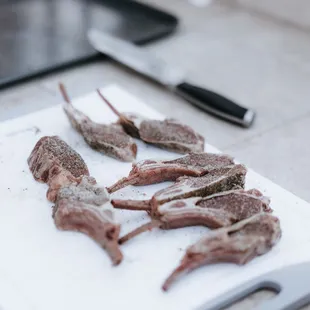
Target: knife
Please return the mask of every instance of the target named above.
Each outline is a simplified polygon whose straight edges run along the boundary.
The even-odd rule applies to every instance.
[[[244,127],[250,127],[255,119],[255,111],[241,106],[219,94],[201,87],[190,84],[185,80],[183,71],[170,67],[165,61],[152,54],[148,51],[127,41],[109,35],[96,29],[92,28],[87,33],[90,44],[98,51],[108,56],[116,61],[161,84],[201,109],[216,116]]]

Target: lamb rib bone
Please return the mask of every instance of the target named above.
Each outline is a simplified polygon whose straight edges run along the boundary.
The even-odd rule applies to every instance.
[[[260,213],[229,227],[222,228],[211,232],[201,239],[195,244],[189,247],[178,268],[176,268],[163,284],[162,288],[165,292],[170,288],[173,283],[183,275],[188,273],[202,266],[211,264],[222,263],[232,263],[240,265],[244,265],[256,257],[264,254],[270,251],[279,241],[282,235],[279,219],[272,215],[264,213]]]
[[[130,185],[140,186],[154,184],[166,181],[173,181],[182,176],[188,176],[199,177],[204,175],[215,169],[228,166],[234,164],[233,158],[228,155],[208,153],[192,153],[185,156],[172,160],[144,160],[132,165],[132,169],[127,177],[123,178],[107,189],[111,193]]]
[[[112,124],[108,125],[104,124],[99,124],[93,121],[87,116],[73,106],[64,86],[61,82],[59,86],[61,92],[64,99],[63,108],[72,126],[81,134],[88,145],[94,149],[110,157],[127,162],[131,162],[136,158],[137,150],[137,146],[133,139],[125,132],[121,125],[117,124]]]
[[[256,214],[272,212],[272,210],[269,206],[270,200],[266,197],[262,195],[262,193],[255,189],[247,190],[235,190],[219,193],[203,198],[197,197],[177,200],[166,203],[157,208],[157,214],[152,216],[152,221],[139,227],[122,237],[119,241],[120,245],[124,243],[143,232],[150,230],[156,227],[162,229],[172,229],[190,226],[202,225],[212,229],[229,226],[252,216]]]
[[[190,127],[174,119],[166,119],[162,121],[148,119],[137,114],[131,113],[121,113],[101,94],[100,90],[96,90],[101,98],[119,118],[119,122],[127,133],[146,142],[167,150],[183,154],[186,154],[192,152],[203,152],[204,148],[204,138]]]
[[[86,234],[102,246],[108,253],[114,265],[118,265],[122,260],[123,256],[119,248],[118,240],[120,229],[120,225],[115,222],[113,214],[113,208],[110,202],[109,196],[105,188],[98,187],[90,183],[85,176],[79,184],[71,184],[61,188],[59,191],[53,211],[53,217],[57,228],[61,230],[68,230],[81,232]]]
[[[65,142],[57,136],[44,136],[36,144],[27,161],[30,169],[36,181],[43,183],[47,183],[49,187],[47,194],[47,199],[52,202],[55,202],[59,189],[63,186],[73,183],[80,183],[83,176],[89,177],[89,181],[95,184],[96,183],[95,179],[91,178],[86,164],[80,155],[75,151]]]

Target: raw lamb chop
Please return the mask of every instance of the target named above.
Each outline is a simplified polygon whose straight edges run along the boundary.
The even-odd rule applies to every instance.
[[[154,216],[159,215],[157,208],[163,204],[173,200],[195,197],[203,197],[225,191],[244,188],[245,178],[247,170],[244,165],[233,165],[214,170],[202,177],[181,177],[177,179],[176,183],[155,193],[150,200],[121,200],[115,199],[111,201],[114,207],[119,209],[136,210],[140,211],[142,210],[150,212]]]
[[[60,189],[57,197],[56,204],[53,211],[53,218],[58,229],[78,231],[86,234],[93,239],[106,250],[112,260],[114,265],[118,265],[122,260],[123,256],[119,248],[118,241],[120,226],[114,221],[113,212],[113,208],[110,202],[108,193],[105,188],[98,187],[90,183],[87,177],[84,177],[80,183],[81,184],[71,184]]]
[[[89,177],[89,173],[87,166],[81,156],[76,152],[65,142],[57,136],[44,136],[36,144],[28,159],[28,165],[36,181],[48,184],[49,188],[47,194],[47,199],[52,202],[55,202],[59,189],[63,186],[73,183],[80,183],[83,176],[88,176],[91,183],[97,183],[93,178]]]
[[[125,132],[121,125],[117,124],[112,124],[108,125],[95,123],[90,118],[80,111],[73,107],[68,95],[63,84],[59,84],[60,90],[64,99],[64,103],[63,108],[71,124],[83,137],[87,144],[96,150],[103,153],[108,156],[127,162],[131,162],[136,158],[137,146],[133,139]]]
[[[129,185],[133,185],[137,186],[153,184],[168,181],[173,181],[182,176],[191,176],[198,177],[206,174],[215,169],[228,166],[234,164],[233,158],[227,155],[207,153],[193,153],[174,160],[144,160],[133,165],[128,177],[123,178],[107,189],[111,193]]]
[[[204,138],[188,126],[174,119],[166,119],[162,121],[158,120],[151,120],[137,114],[129,113],[119,113],[112,104],[103,96],[99,90],[97,90],[99,95],[103,100],[119,118],[119,122],[127,133],[146,142],[157,146],[164,149],[178,153],[185,154],[192,152],[203,152],[204,148]]]
[[[118,243],[122,244],[145,231],[157,227],[161,229],[172,229],[190,226],[202,225],[212,229],[228,226],[262,212],[273,212],[269,206],[270,200],[257,190],[253,189],[248,191],[242,190],[238,190],[228,191],[216,194],[203,198],[200,197],[177,200],[166,203],[158,207],[155,211],[156,213],[152,215],[153,220],[149,223],[145,224],[129,233],[120,239]]]
[[[162,286],[163,291],[167,291],[175,281],[183,275],[188,273],[202,266],[217,263],[232,263],[240,265],[244,265],[256,257],[264,254],[271,250],[273,246],[277,244],[281,237],[281,232],[280,223],[278,218],[269,214],[261,213],[240,222],[232,226],[219,229],[208,234],[195,244],[188,248],[185,255],[182,260],[180,265],[168,278]]]

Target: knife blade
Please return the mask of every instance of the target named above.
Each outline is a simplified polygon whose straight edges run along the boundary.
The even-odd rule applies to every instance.
[[[255,118],[255,112],[234,102],[230,99],[223,96],[213,91],[186,82],[185,75],[182,71],[169,65],[162,59],[152,54],[148,51],[136,45],[124,40],[109,35],[96,29],[92,28],[87,33],[88,39],[91,45],[98,51],[108,56],[116,61],[149,78],[161,84],[194,105],[207,112],[217,116],[223,119],[245,127],[251,127]]]

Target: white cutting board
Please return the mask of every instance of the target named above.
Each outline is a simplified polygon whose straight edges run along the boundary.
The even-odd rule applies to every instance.
[[[117,267],[112,267],[109,259],[104,251],[85,235],[79,233],[58,231],[55,227],[51,215],[51,204],[45,198],[47,187],[34,181],[29,171],[26,160],[35,144],[41,136],[57,134],[79,152],[88,164],[91,173],[100,184],[108,186],[120,178],[127,175],[131,168],[131,164],[117,161],[90,149],[83,140],[71,127],[60,105],[59,106],[0,124],[0,236],[1,240],[0,255],[0,276],[4,270],[7,277],[2,277],[1,282],[6,281],[11,288],[9,294],[0,290],[0,310],[20,310],[12,293],[16,289],[16,299],[23,298],[29,303],[29,309],[51,310],[120,309],[156,309],[183,310],[192,309],[230,288],[264,272],[295,262],[310,260],[310,205],[302,200],[254,172],[248,171],[246,188],[256,187],[272,198],[271,206],[281,221],[283,236],[280,242],[270,253],[254,260],[246,266],[240,267],[229,264],[222,264],[201,268],[174,285],[169,293],[162,293],[161,286],[164,280],[178,264],[186,248],[209,230],[203,227],[186,228],[168,231],[155,230],[141,235],[122,247],[125,260]],[[164,117],[117,86],[111,86],[101,90],[120,111],[136,111],[152,119]],[[75,105],[95,120],[108,123],[117,119],[94,92],[73,102]],[[116,210],[116,217],[122,225],[121,235],[149,220],[144,212],[135,212]],[[112,196],[145,199],[157,190],[169,185],[166,183],[143,187],[128,187]],[[138,142],[138,160],[149,158],[175,158],[180,156]],[[205,151],[218,152],[214,147],[207,145]],[[40,133],[35,133],[34,126],[40,129]]]

